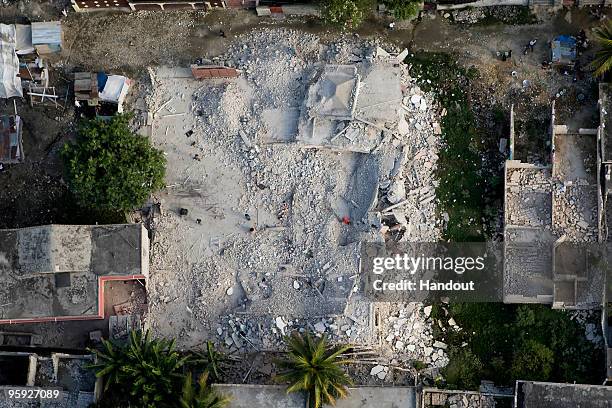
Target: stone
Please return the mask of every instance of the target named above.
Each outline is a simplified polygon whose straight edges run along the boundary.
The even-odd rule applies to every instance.
[[[430,316],[432,310],[432,306],[425,306],[423,310],[424,314],[428,317]]]
[[[433,344],[433,347],[443,349],[447,349],[447,344],[443,342],[439,341],[435,341]]]
[[[390,186],[386,196],[388,201],[392,204],[396,204],[405,199],[406,196],[405,183],[403,179],[399,179],[393,181]]]
[[[323,322],[319,322],[314,325],[315,332],[316,331],[320,333],[324,333],[326,329],[326,327],[324,323]]]
[[[416,346],[413,344],[409,344],[407,347],[408,351],[413,352],[416,350]]]
[[[233,287],[231,287],[226,290],[226,294],[227,296],[231,296],[232,295],[234,291]]]
[[[279,316],[279,317],[276,318],[275,323],[276,327],[280,330],[282,335],[285,335],[285,329],[287,325],[283,319],[283,318]]]
[[[300,284],[296,279],[295,281],[294,279],[293,284],[294,289],[298,290],[299,288],[300,290]]]
[[[379,373],[384,372],[384,371],[386,367],[381,365],[377,365],[373,367],[370,372],[370,375],[375,376],[377,376]]]

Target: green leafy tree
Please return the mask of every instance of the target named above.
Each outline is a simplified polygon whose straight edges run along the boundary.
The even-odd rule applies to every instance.
[[[593,30],[594,37],[599,44],[601,48],[597,51],[592,65],[595,69],[594,76],[601,77],[608,73],[612,67],[612,21],[608,21]]]
[[[321,7],[321,14],[324,21],[328,24],[344,29],[354,29],[358,27],[368,15],[373,6],[373,0],[322,0]]]
[[[348,395],[347,387],[353,383],[341,366],[349,361],[340,357],[352,347],[347,345],[335,347],[329,344],[325,337],[315,339],[309,334],[301,334],[295,333],[285,339],[288,347],[288,356],[277,363],[282,372],[277,377],[277,381],[290,383],[286,392],[306,392],[308,408],[319,408],[326,404],[334,405],[337,399],[344,398]]]
[[[76,143],[65,143],[62,153],[70,188],[81,206],[89,208],[118,211],[129,210],[142,205],[152,192],[163,187],[166,161],[162,152],[152,147],[149,140],[130,131],[128,123],[129,115],[118,115],[109,120],[98,119],[83,121],[79,127]]]
[[[126,399],[130,406],[149,408],[170,407],[175,403],[177,391],[183,381],[183,370],[189,357],[182,357],[175,349],[174,340],[152,339],[150,332],[143,333],[134,331],[130,334],[130,339],[127,345],[120,346],[107,341],[103,342],[104,350],[92,350],[97,358],[95,363],[89,367],[96,371],[97,378],[103,378],[105,382],[104,390],[114,394],[111,399]]]
[[[457,389],[477,390],[479,386],[483,368],[483,365],[479,358],[468,348],[452,348],[449,354],[450,360],[449,365],[443,369],[443,373],[446,378],[450,388]]]
[[[544,345],[534,340],[528,340],[516,351],[512,364],[512,374],[514,378],[524,380],[536,380],[547,381],[550,377],[554,362],[554,352]]]
[[[405,20],[413,18],[417,16],[420,10],[421,6],[421,2],[413,0],[385,0],[384,3],[393,13],[394,17],[399,20]]]
[[[219,393],[208,385],[208,372],[204,372],[198,379],[197,383],[194,384],[192,375],[190,372],[185,378],[179,403],[181,408],[226,408],[231,400],[230,398]]]

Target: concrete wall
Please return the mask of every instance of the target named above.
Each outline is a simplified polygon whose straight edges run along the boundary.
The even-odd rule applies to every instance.
[[[304,394],[298,393],[287,394],[285,385],[260,385],[238,384],[219,384],[214,387],[233,398],[228,408],[306,408],[306,399]],[[348,398],[337,401],[335,408],[417,408],[417,392],[415,387],[364,387],[350,388]]]

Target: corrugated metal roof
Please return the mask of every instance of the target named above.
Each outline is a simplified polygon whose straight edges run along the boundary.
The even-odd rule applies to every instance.
[[[32,45],[45,45],[49,44],[56,45],[62,45],[62,31],[61,24],[58,20],[54,22],[36,22],[32,23]]]

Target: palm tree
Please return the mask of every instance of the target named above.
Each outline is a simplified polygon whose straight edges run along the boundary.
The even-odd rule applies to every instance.
[[[205,371],[209,372],[213,381],[218,381],[222,372],[220,365],[227,360],[226,356],[222,353],[216,350],[212,341],[207,341],[206,346],[206,353],[194,352],[192,353],[192,357],[189,362],[190,364],[199,365],[203,365]]]
[[[93,350],[97,358],[95,363],[89,367],[96,370],[96,376],[105,380],[105,392],[111,388],[115,395],[128,394],[123,396],[139,406],[148,407],[163,407],[172,405],[176,398],[176,391],[183,379],[183,369],[188,359],[187,357],[182,357],[175,349],[174,340],[156,339],[151,339],[151,333],[147,331],[144,337],[141,331],[132,331],[130,335],[130,342],[126,345],[120,346],[107,341],[103,342],[105,351]]]
[[[335,347],[331,346],[325,337],[314,339],[308,334],[301,334],[295,333],[291,336],[285,338],[288,348],[288,356],[277,363],[282,371],[277,377],[277,381],[289,382],[288,393],[303,391],[307,393],[307,404],[309,408],[320,408],[324,404],[334,405],[337,399],[344,398],[348,395],[347,386],[352,384],[351,380],[340,366],[350,361],[339,358],[352,347],[347,345]]]
[[[204,372],[199,378],[196,386],[193,382],[193,378],[190,372],[185,378],[179,403],[181,408],[225,408],[231,400],[229,397],[222,395],[208,385],[208,372]]]
[[[595,38],[601,47],[601,49],[596,52],[596,57],[592,64],[595,69],[594,75],[600,77],[607,73],[612,67],[612,21],[609,21],[594,29],[593,31]]]

